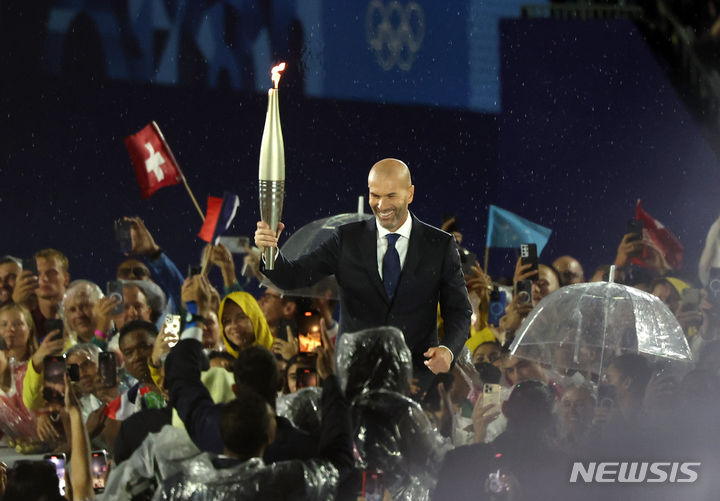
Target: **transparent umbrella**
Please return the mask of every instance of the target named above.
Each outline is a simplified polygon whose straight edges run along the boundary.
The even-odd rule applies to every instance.
[[[324,242],[328,239],[339,226],[354,222],[368,220],[374,216],[362,212],[362,197],[360,197],[358,213],[344,213],[316,220],[305,225],[291,235],[281,247],[281,252],[287,259],[295,259],[318,248]],[[339,298],[339,293],[336,278],[332,274],[311,287],[291,290],[284,290],[276,286],[268,279],[264,278],[261,284],[268,287],[272,287],[287,295],[309,297],[325,297],[333,299]]]
[[[561,371],[573,371],[589,372],[600,377],[615,357],[624,353],[638,353],[647,355],[652,359],[666,359],[682,361],[690,361],[692,357],[685,335],[671,311],[656,296],[634,288],[611,282],[596,282],[566,286],[543,298],[524,321],[510,347],[511,353],[522,358],[538,361],[545,366]]]

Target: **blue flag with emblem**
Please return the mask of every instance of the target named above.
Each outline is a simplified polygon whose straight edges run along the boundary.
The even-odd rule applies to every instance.
[[[518,247],[523,243],[535,243],[537,248],[538,257],[547,243],[552,232],[552,230],[517,215],[511,212],[490,204],[488,219],[488,225],[486,247],[502,247],[507,248]]]

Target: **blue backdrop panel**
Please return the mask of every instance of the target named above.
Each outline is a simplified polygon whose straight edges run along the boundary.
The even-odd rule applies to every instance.
[[[469,103],[467,8],[466,2],[450,2],[413,1],[407,2],[374,0],[358,2],[323,2],[324,76],[324,96],[331,97],[407,103],[416,103],[465,108]]]

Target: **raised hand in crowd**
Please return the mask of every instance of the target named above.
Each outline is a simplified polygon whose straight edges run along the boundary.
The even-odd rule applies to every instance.
[[[491,277],[485,273],[477,261],[471,268],[471,274],[466,275],[466,285],[469,294],[474,293],[479,298],[478,308],[479,312],[485,312],[489,311],[490,293],[493,288]],[[487,325],[484,315],[478,315],[474,327],[478,330],[484,329]]]
[[[183,284],[181,294],[182,301],[185,305],[189,302],[196,302],[199,315],[206,315],[210,310],[211,286],[206,275],[202,274],[198,274],[191,277],[186,278]]]
[[[261,254],[260,250],[256,247],[250,247],[243,259],[243,270],[242,272],[243,276],[250,278],[255,278],[259,281],[262,281],[263,277],[260,272]]]
[[[86,423],[86,428],[89,435],[93,439],[104,431],[108,421],[106,413],[106,405],[103,405],[89,414]]]
[[[478,398],[473,408],[472,414],[473,440],[475,443],[484,442],[489,424],[495,420],[500,414],[500,412],[497,405],[492,404],[484,405],[483,395],[481,394]]]
[[[476,261],[475,265],[471,266],[471,274],[466,275],[466,286],[469,292],[472,291],[476,292],[480,298],[482,303],[489,303],[490,293],[493,289],[491,277],[485,273],[478,262]]]
[[[29,270],[23,270],[19,277],[16,280],[15,288],[13,289],[12,300],[15,304],[20,304],[30,308],[29,306],[32,302],[35,291],[39,286],[39,277]]]
[[[278,353],[285,361],[289,360],[299,352],[298,339],[294,336],[290,326],[286,324],[287,341],[278,337],[274,339],[272,347],[272,352],[277,355]]]
[[[73,495],[73,499],[83,500],[94,499],[94,495],[90,467],[90,441],[84,423],[79,401],[67,374],[65,380],[65,410],[69,417],[71,434],[70,478]]]
[[[538,270],[529,271],[533,264],[529,263],[523,265],[521,262],[521,258],[518,258],[515,269],[513,279],[513,283],[515,284],[520,281],[528,279],[535,280],[538,278]]]
[[[95,321],[95,330],[105,333],[109,333],[112,323],[113,317],[112,310],[118,305],[119,301],[116,297],[103,297],[95,303],[93,310]]]
[[[229,288],[238,283],[236,275],[235,265],[232,254],[227,247],[220,243],[217,245],[208,244],[204,249],[203,254],[203,262],[208,262],[218,267],[221,271],[223,277],[224,287]]]
[[[534,307],[531,302],[525,303],[519,303],[517,295],[515,295],[509,305],[507,306],[505,314],[499,321],[499,327],[506,332],[513,332],[519,328],[523,320],[527,317]]]
[[[63,351],[64,344],[65,342],[62,336],[55,339],[57,335],[62,332],[59,330],[54,330],[47,334],[31,358],[32,363],[37,372],[42,372],[43,368],[44,358],[48,356],[53,356],[60,355]]]
[[[163,323],[163,327],[160,333],[156,336],[150,360],[151,365],[158,368],[162,365],[162,356],[170,352],[171,348],[179,341],[178,335],[172,332],[166,332],[167,325]]]
[[[85,426],[88,434],[92,439],[101,434],[103,437],[114,436],[119,426],[114,420],[108,418],[106,412],[107,405],[114,400],[120,395],[119,387],[117,384],[112,387],[106,387],[100,384],[100,380],[96,379],[92,394],[103,403],[101,406],[91,412],[88,416]],[[106,442],[112,443],[112,439]]]
[[[334,350],[334,346],[328,336],[326,327],[325,320],[321,318],[320,323],[320,330],[322,343],[320,347],[316,348],[315,352],[317,353],[316,368],[317,374],[321,379],[325,379],[329,376],[335,374]]]
[[[101,385],[98,378],[92,392],[103,404],[107,404],[119,396],[120,393],[118,384],[112,387],[106,387]]]
[[[52,447],[54,445],[60,442],[61,436],[55,427],[51,414],[47,412],[37,414],[36,430],[38,437],[44,442]]]
[[[125,217],[124,220],[132,222],[130,229],[131,242],[132,244],[128,255],[143,255],[152,258],[162,251],[162,250],[156,243],[141,218],[137,217]]]
[[[643,240],[636,239],[637,235],[634,233],[629,233],[624,235],[618,247],[614,264],[618,268],[622,268],[629,265],[631,259],[641,253],[643,248],[644,243]]]
[[[665,257],[665,254],[649,236],[645,235],[643,238],[642,243],[644,248],[647,252],[643,260],[648,266],[656,271],[659,275],[663,275],[672,269]]]

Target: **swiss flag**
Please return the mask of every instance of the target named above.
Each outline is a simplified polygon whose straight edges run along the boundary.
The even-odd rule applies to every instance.
[[[137,133],[126,137],[124,141],[135,170],[137,180],[141,190],[141,195],[144,200],[150,197],[154,192],[163,187],[177,184],[182,181],[182,175],[173,155],[166,143],[159,128],[155,122],[151,122]]]
[[[657,247],[663,254],[668,264],[674,269],[679,270],[682,266],[683,253],[684,249],[682,245],[679,241],[662,223],[651,216],[642,208],[641,201],[637,201],[635,218],[643,223],[644,230]],[[649,258],[649,251],[645,248],[642,255],[633,259],[634,263],[644,266]]]

